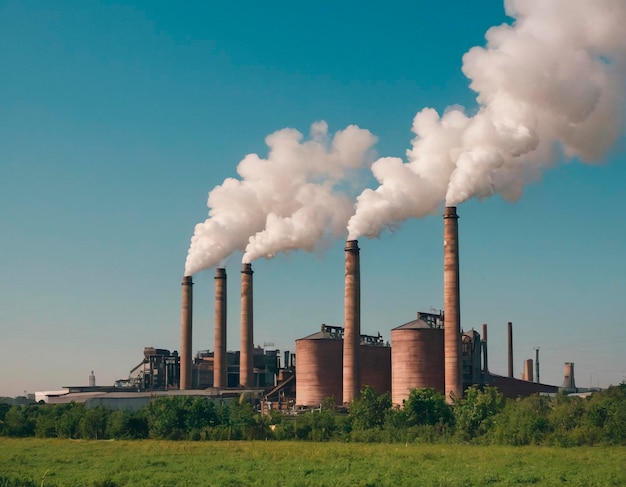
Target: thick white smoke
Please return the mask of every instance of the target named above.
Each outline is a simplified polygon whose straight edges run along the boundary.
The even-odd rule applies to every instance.
[[[380,185],[374,190],[367,189],[358,197],[356,211],[348,225],[349,238],[372,237],[410,217],[422,217],[437,210],[443,204],[455,206],[470,198],[485,198],[497,193],[507,200],[515,200],[521,196],[525,182],[534,179],[560,155],[588,162],[599,161],[623,130],[626,44],[626,0],[506,0],[506,14],[515,19],[515,23],[491,28],[486,35],[487,47],[473,47],[463,58],[463,72],[471,81],[470,87],[477,93],[478,109],[474,116],[468,116],[461,107],[451,107],[441,116],[428,107],[417,114],[413,124],[414,139],[405,162],[398,158],[381,158],[371,166]]]
[[[229,178],[210,192],[208,197],[209,217],[205,222],[196,225],[185,265],[185,275],[190,275],[218,264],[236,250],[245,250],[243,261],[250,262],[259,257],[271,257],[278,253],[298,249],[311,250],[328,235],[339,235],[345,232],[347,222],[354,210],[352,201],[336,187],[362,166],[377,139],[368,131],[352,125],[330,137],[325,122],[312,124],[310,140],[304,141],[302,134],[293,129],[280,130],[265,138],[270,152],[265,160],[254,154],[248,155],[238,164],[237,171],[242,180]]]

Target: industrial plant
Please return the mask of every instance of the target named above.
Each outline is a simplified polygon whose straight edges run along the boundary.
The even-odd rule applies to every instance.
[[[181,334],[180,352],[150,347],[145,348],[141,362],[130,370],[128,378],[120,379],[112,387],[97,387],[92,373],[89,387],[66,387],[60,391],[41,393],[39,398],[49,402],[88,401],[111,405],[132,400],[138,408],[155,395],[199,395],[218,398],[237,397],[245,393],[265,410],[269,408],[295,411],[319,407],[324,400],[331,399],[338,406],[347,405],[357,397],[363,387],[368,386],[380,394],[390,393],[394,404],[401,406],[413,388],[432,388],[441,392],[450,403],[461,397],[468,386],[492,385],[509,397],[526,396],[535,393],[556,393],[560,388],[539,382],[538,354],[535,363],[536,371],[533,375],[533,359],[525,359],[521,380],[513,376],[513,326],[508,322],[508,374],[504,376],[491,373],[488,364],[487,324],[482,324],[482,334],[473,329],[466,331],[461,328],[458,217],[456,207],[446,207],[444,213],[444,310],[437,312],[417,312],[415,319],[391,329],[390,343],[379,333],[374,336],[361,334],[360,271],[360,249],[356,240],[347,240],[345,249],[344,326],[322,324],[318,331],[295,341],[295,353],[255,347],[253,339],[253,272],[251,263],[244,263],[241,272],[240,351],[228,351],[226,347],[227,321],[226,269],[219,267],[215,269],[214,351],[205,350],[192,354],[193,281],[191,276],[184,276],[182,283]],[[575,392],[574,363],[565,363],[564,389]]]

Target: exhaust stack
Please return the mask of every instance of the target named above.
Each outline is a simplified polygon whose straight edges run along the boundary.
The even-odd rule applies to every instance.
[[[533,382],[533,359],[526,359],[524,362],[524,367],[523,380],[530,382]]]
[[[357,240],[348,240],[345,246],[345,279],[344,302],[344,331],[343,354],[343,404],[349,403],[359,396],[360,388],[360,372],[359,363],[360,341],[360,253]]]
[[[483,360],[483,370],[484,372],[488,372],[488,361],[487,340],[487,324],[483,324],[482,326],[483,334],[482,340]]]
[[[512,322],[508,322],[508,376],[512,378],[514,377],[513,364],[513,337]]]
[[[456,212],[456,207],[446,207],[443,217],[444,221],[444,341],[445,395],[448,402],[461,398],[463,393],[462,388],[460,333],[460,296],[459,273],[458,230],[458,216]]]
[[[252,387],[254,382],[253,373],[253,272],[250,264],[243,264],[241,275],[242,273],[241,288],[241,316],[240,329],[241,339],[240,362],[240,385],[244,387]]]
[[[219,388],[223,388],[227,387],[227,371],[226,352],[227,322],[226,318],[227,314],[226,271],[224,268],[216,268],[215,283],[214,328],[214,387]]]
[[[180,381],[179,388],[182,390],[190,389],[192,386],[192,321],[192,288],[193,284],[191,276],[184,276],[182,283],[182,300],[181,323],[181,341],[180,364]]]

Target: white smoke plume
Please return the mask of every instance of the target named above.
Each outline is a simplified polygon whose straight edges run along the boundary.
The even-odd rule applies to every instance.
[[[515,22],[488,29],[486,47],[473,47],[463,58],[463,72],[471,81],[470,86],[477,94],[478,109],[475,115],[469,116],[462,107],[450,107],[441,117],[434,109],[426,108],[416,115],[412,128],[416,136],[407,152],[407,163],[398,158],[382,158],[373,163],[372,170],[379,183],[377,189],[365,189],[357,200],[356,212],[348,224],[349,239],[378,236],[383,229],[392,229],[409,217],[422,217],[435,211],[443,204],[455,206],[470,198],[484,198],[497,194],[512,202],[521,196],[525,183],[537,178],[543,169],[553,165],[557,157],[577,158],[584,162],[599,161],[623,131],[626,45],[626,0],[506,0],[506,12]]]
[[[243,261],[247,263],[259,257],[273,257],[276,253],[299,249],[311,250],[327,236],[344,234],[347,222],[354,212],[354,202],[339,190],[338,185],[345,182],[352,172],[361,169],[377,139],[368,131],[352,125],[330,137],[326,123],[322,121],[311,126],[310,140],[303,141],[303,135],[294,129],[283,129],[269,135],[265,140],[269,150],[267,159],[263,159],[256,154],[249,154],[238,164],[237,171],[241,179],[229,178],[210,192],[208,198],[209,216],[206,221],[195,226],[185,266],[185,275],[192,275],[201,270],[213,267],[237,250],[245,250]]]

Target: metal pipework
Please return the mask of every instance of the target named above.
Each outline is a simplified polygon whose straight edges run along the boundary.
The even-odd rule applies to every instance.
[[[445,394],[447,402],[451,402],[462,397],[462,386],[460,334],[460,300],[459,265],[458,216],[456,212],[456,207],[446,207],[443,217],[444,221],[444,358],[445,380]]]
[[[360,251],[357,240],[348,240],[345,246],[345,277],[344,300],[344,328],[343,351],[343,404],[349,403],[359,396],[360,388],[360,365],[359,361],[360,345]]]
[[[240,329],[241,339],[240,362],[240,385],[247,387],[252,387],[254,382],[253,371],[253,272],[250,264],[243,264],[241,275],[242,273],[241,288],[241,316]]]
[[[227,388],[226,338],[227,336],[227,298],[226,287],[227,281],[226,270],[223,268],[216,268],[215,283],[214,327],[214,387],[219,388]]]
[[[180,381],[179,388],[182,390],[190,389],[192,385],[192,313],[193,309],[192,304],[192,298],[193,294],[192,289],[193,284],[191,276],[184,276],[182,283],[182,300],[181,323],[181,341],[180,364]]]

